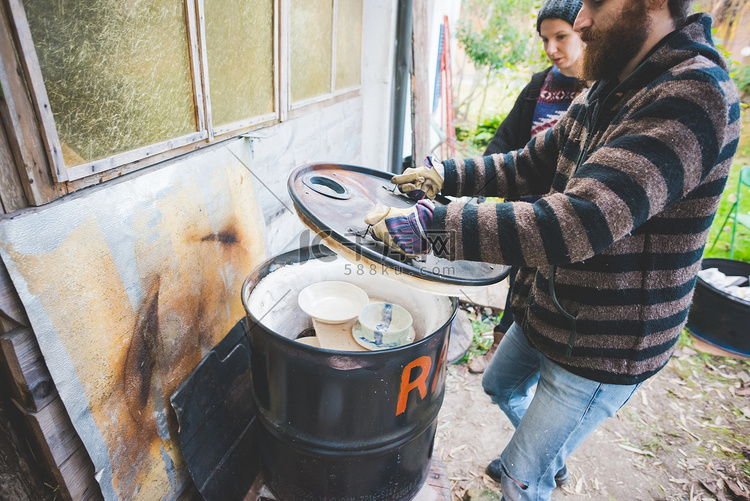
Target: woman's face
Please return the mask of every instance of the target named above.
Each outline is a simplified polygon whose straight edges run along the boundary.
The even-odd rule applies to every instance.
[[[578,70],[579,62],[583,52],[583,43],[580,38],[578,33],[574,31],[572,25],[562,19],[552,18],[547,18],[542,21],[540,27],[540,32],[544,45],[545,52],[551,61],[560,71],[563,75],[571,77],[578,76]]]

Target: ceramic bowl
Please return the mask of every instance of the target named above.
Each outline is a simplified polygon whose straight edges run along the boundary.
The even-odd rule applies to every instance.
[[[372,302],[362,308],[352,330],[353,336],[358,343],[369,349],[379,349],[392,348],[404,345],[414,341],[414,330],[412,326],[413,320],[411,314],[404,308],[398,304],[387,302]]]
[[[331,324],[345,323],[356,318],[364,306],[368,304],[369,300],[367,293],[360,288],[347,282],[337,281],[325,281],[310,285],[300,292],[298,298],[298,304],[305,313],[319,322]]]

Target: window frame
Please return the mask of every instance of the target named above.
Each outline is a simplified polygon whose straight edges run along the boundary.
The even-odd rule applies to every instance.
[[[360,80],[359,84],[345,88],[339,89],[335,88],[336,79],[337,57],[338,6],[340,0],[333,0],[332,17],[332,45],[331,49],[332,55],[331,65],[330,86],[331,92],[296,102],[291,102],[291,78],[287,78],[285,93],[289,98],[289,111],[294,111],[306,108],[316,104],[345,96],[358,91],[361,87],[362,63],[362,54],[360,50]],[[287,50],[286,57],[287,74],[291,75],[291,58]],[[289,25],[291,12],[287,12],[285,19],[287,20],[285,32],[289,36],[291,29]],[[363,7],[363,17],[365,0],[361,0]],[[290,7],[291,0],[286,3]]]
[[[243,130],[263,124],[274,122],[280,118],[279,79],[279,40],[280,36],[279,29],[279,3],[283,0],[273,0],[274,10],[273,31],[274,35],[273,46],[273,68],[274,80],[273,84],[274,98],[273,97],[275,111],[254,117],[216,127],[213,126],[210,102],[210,76],[208,70],[208,62],[206,41],[205,13],[204,0],[196,0],[200,34],[200,45],[201,81],[205,103],[207,127],[209,140],[237,131]]]
[[[252,130],[277,124],[289,119],[311,113],[330,105],[360,95],[363,57],[360,50],[360,81],[357,85],[335,90],[336,66],[336,48],[338,0],[333,0],[331,92],[295,103],[291,102],[290,20],[291,0],[273,0],[273,70],[274,112],[215,127],[212,123],[210,93],[210,76],[208,70],[204,0],[182,0],[186,28],[188,56],[197,131],[157,143],[151,144],[78,165],[66,167],[61,144],[22,0],[7,0],[9,21],[15,29],[19,62],[25,73],[31,104],[37,114],[39,132],[45,148],[54,183],[71,183],[80,186],[88,184],[84,179],[98,174],[103,181],[110,171],[115,175],[146,167],[155,163],[178,156],[186,152],[208,147],[226,139],[246,134]],[[363,7],[363,19],[365,0],[361,0]],[[29,170],[33,166],[23,166]]]

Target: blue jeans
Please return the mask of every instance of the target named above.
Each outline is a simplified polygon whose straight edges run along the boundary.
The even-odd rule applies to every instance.
[[[566,459],[606,418],[611,417],[628,401],[640,385],[619,385],[599,383],[571,373],[545,357],[528,343],[519,325],[514,322],[500,343],[484,374],[482,382],[485,391],[506,414],[516,429],[510,441],[500,456],[503,469],[501,486],[504,501],[549,500],[555,486],[554,475],[563,468]]]

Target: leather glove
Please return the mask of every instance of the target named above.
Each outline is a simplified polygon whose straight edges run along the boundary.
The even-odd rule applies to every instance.
[[[430,248],[427,232],[431,225],[434,207],[431,201],[421,200],[411,208],[377,208],[369,212],[365,217],[365,223],[370,225],[368,232],[376,241],[381,241],[390,247],[409,257],[415,257],[429,252]]]
[[[431,155],[425,158],[424,167],[410,168],[406,169],[403,174],[392,176],[391,183],[398,185],[399,190],[414,200],[420,200],[426,197],[433,200],[443,187],[443,179],[436,169],[436,165],[442,171],[442,164],[438,161],[433,159]]]

